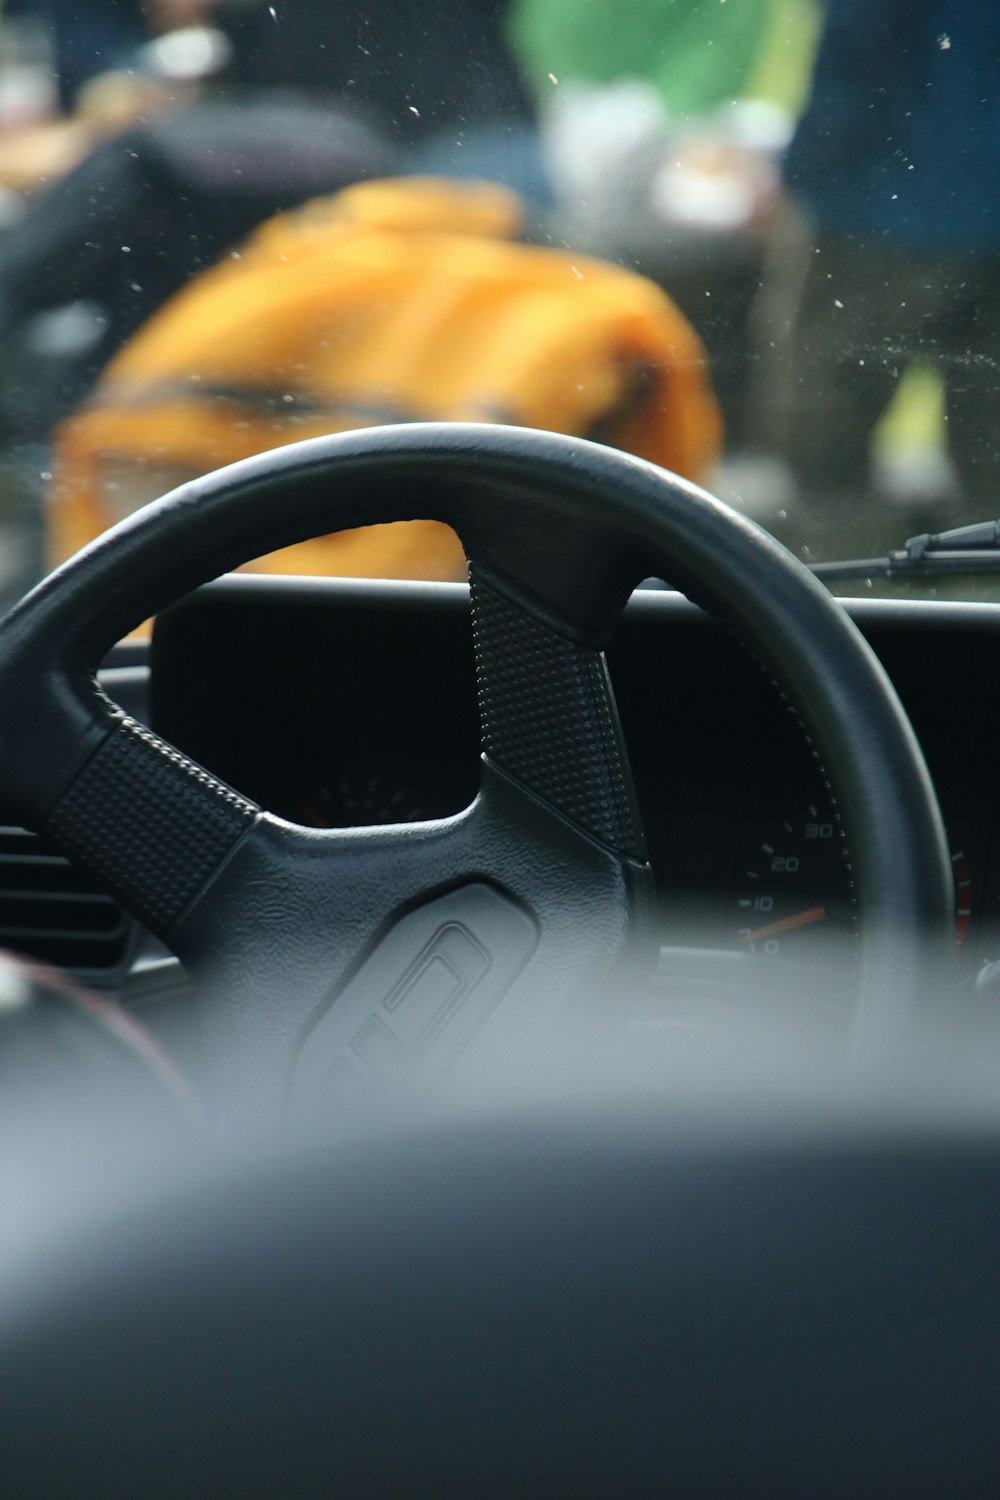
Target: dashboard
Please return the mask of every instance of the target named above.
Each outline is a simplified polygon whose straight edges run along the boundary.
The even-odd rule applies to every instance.
[[[479,741],[468,591],[463,585],[263,577],[236,574],[203,588],[160,616],[151,643],[131,642],[115,651],[103,676],[111,696],[216,775],[283,818],[320,828],[433,819],[459,811],[474,799],[479,781]],[[635,777],[657,884],[664,969],[714,959],[713,984],[725,961],[801,984],[800,963],[830,962],[836,985],[856,958],[849,829],[842,829],[824,777],[792,709],[735,638],[676,593],[648,587],[634,594],[607,654]],[[955,885],[955,938],[961,981],[969,983],[1000,956],[1000,818],[996,766],[1000,737],[1000,606],[874,599],[844,603],[891,675],[920,738],[945,814]],[[103,892],[35,837],[9,825],[0,830],[0,944],[66,968],[95,986],[125,992],[140,963],[167,957]]]
[[[274,579],[235,574],[194,594],[159,619],[152,648],[152,722],[161,734],[239,790],[285,818],[320,828],[437,818],[468,806],[478,789],[478,728],[468,594],[463,585]],[[655,868],[664,947],[763,959],[851,962],[855,943],[849,830],[842,830],[824,776],[791,708],[736,640],[675,592],[645,588],[634,595],[607,654]],[[946,820],[955,882],[955,940],[965,978],[1000,956],[1000,846],[995,763],[999,737],[1000,607],[873,600],[845,604],[885,665],[912,719],[934,777]]]

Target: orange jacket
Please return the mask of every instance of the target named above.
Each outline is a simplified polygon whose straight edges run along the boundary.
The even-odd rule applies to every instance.
[[[492,185],[411,178],[360,184],[270,221],[242,248],[202,274],[151,318],[108,366],[93,399],[58,431],[49,521],[52,561],[59,561],[137,504],[180,481],[263,450],[348,427],[412,420],[499,421],[594,437],[698,480],[717,453],[721,426],[701,344],[684,318],[656,284],[612,264],[511,240],[520,223],[520,203],[509,191]],[[454,534],[435,521],[366,528],[312,541],[254,563],[256,569],[358,576],[464,578],[464,559]]]

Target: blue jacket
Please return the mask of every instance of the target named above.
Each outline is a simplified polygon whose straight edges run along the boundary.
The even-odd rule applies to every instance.
[[[821,228],[916,251],[1000,254],[1000,0],[828,0],[828,13],[816,63],[812,95],[789,150],[785,172],[788,188],[811,212]]]

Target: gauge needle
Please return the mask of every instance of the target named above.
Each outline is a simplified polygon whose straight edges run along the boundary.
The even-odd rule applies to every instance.
[[[745,943],[750,943],[827,919],[829,913],[824,905],[816,905],[748,932],[742,934],[740,940]]]

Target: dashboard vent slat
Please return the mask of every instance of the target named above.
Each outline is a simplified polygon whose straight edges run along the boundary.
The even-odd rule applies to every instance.
[[[130,929],[129,921],[122,909],[87,877],[38,836],[13,825],[0,825],[0,947],[61,967],[93,973],[115,969],[124,959]]]

